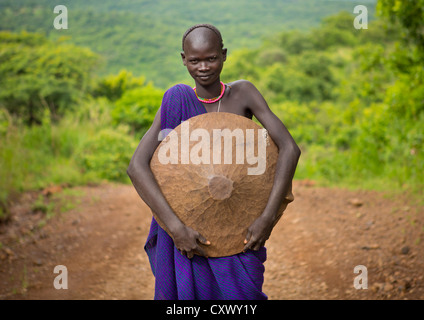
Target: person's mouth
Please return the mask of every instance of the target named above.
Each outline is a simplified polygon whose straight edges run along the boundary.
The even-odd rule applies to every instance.
[[[208,74],[210,75],[199,75],[198,78],[204,81],[210,79],[212,76],[212,74]]]

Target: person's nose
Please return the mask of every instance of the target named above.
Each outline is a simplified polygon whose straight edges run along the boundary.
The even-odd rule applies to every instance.
[[[210,68],[207,62],[203,61],[204,62],[200,62],[199,69],[200,72],[205,72],[209,71]]]

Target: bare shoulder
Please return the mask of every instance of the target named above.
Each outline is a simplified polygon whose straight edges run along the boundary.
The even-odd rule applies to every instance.
[[[229,86],[236,91],[243,92],[247,90],[256,89],[256,87],[251,82],[247,80],[241,79],[242,80],[238,80],[228,83],[228,87]]]
[[[249,107],[251,107],[252,101],[257,101],[262,100],[262,96],[260,92],[258,90],[253,83],[247,80],[238,80],[227,84],[230,86],[230,87],[234,97],[235,97],[240,101],[244,101],[249,104]]]
[[[262,95],[253,83],[247,80],[238,80],[227,84],[231,86],[231,90],[234,94],[234,98],[236,99],[248,109],[250,113],[256,116],[258,113],[268,111],[269,109],[267,103]]]

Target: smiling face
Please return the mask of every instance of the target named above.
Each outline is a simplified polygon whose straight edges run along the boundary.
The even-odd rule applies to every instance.
[[[196,87],[200,86],[205,88],[220,82],[220,76],[226,56],[227,49],[221,48],[221,44],[217,35],[211,30],[207,28],[201,27],[190,32],[184,42],[184,50],[181,54],[183,60],[183,64],[186,66],[188,71],[195,81]]]

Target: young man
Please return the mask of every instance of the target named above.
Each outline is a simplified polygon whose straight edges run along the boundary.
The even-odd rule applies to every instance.
[[[284,125],[272,112],[262,96],[251,82],[240,80],[225,84],[221,82],[220,76],[227,54],[220,32],[213,26],[208,24],[200,24],[187,29],[183,37],[181,58],[195,82],[195,90],[188,86],[180,84],[172,87],[165,94],[160,108],[151,127],[142,139],[134,154],[127,171],[139,195],[165,224],[171,236],[162,229],[153,218],[149,235],[145,246],[155,278],[155,299],[268,299],[262,290],[264,267],[266,256],[265,242],[269,237],[278,217],[278,210],[289,191],[300,154],[300,150]],[[244,243],[244,252],[230,257],[214,258],[206,258],[204,250],[199,244],[208,245],[209,241],[196,231],[184,225],[173,212],[163,195],[150,169],[150,161],[160,141],[158,137],[162,130],[173,129],[183,121],[206,112],[229,112],[249,118],[255,116],[264,127],[278,147],[279,151],[274,183],[265,209],[259,218],[255,220],[249,228]]]

